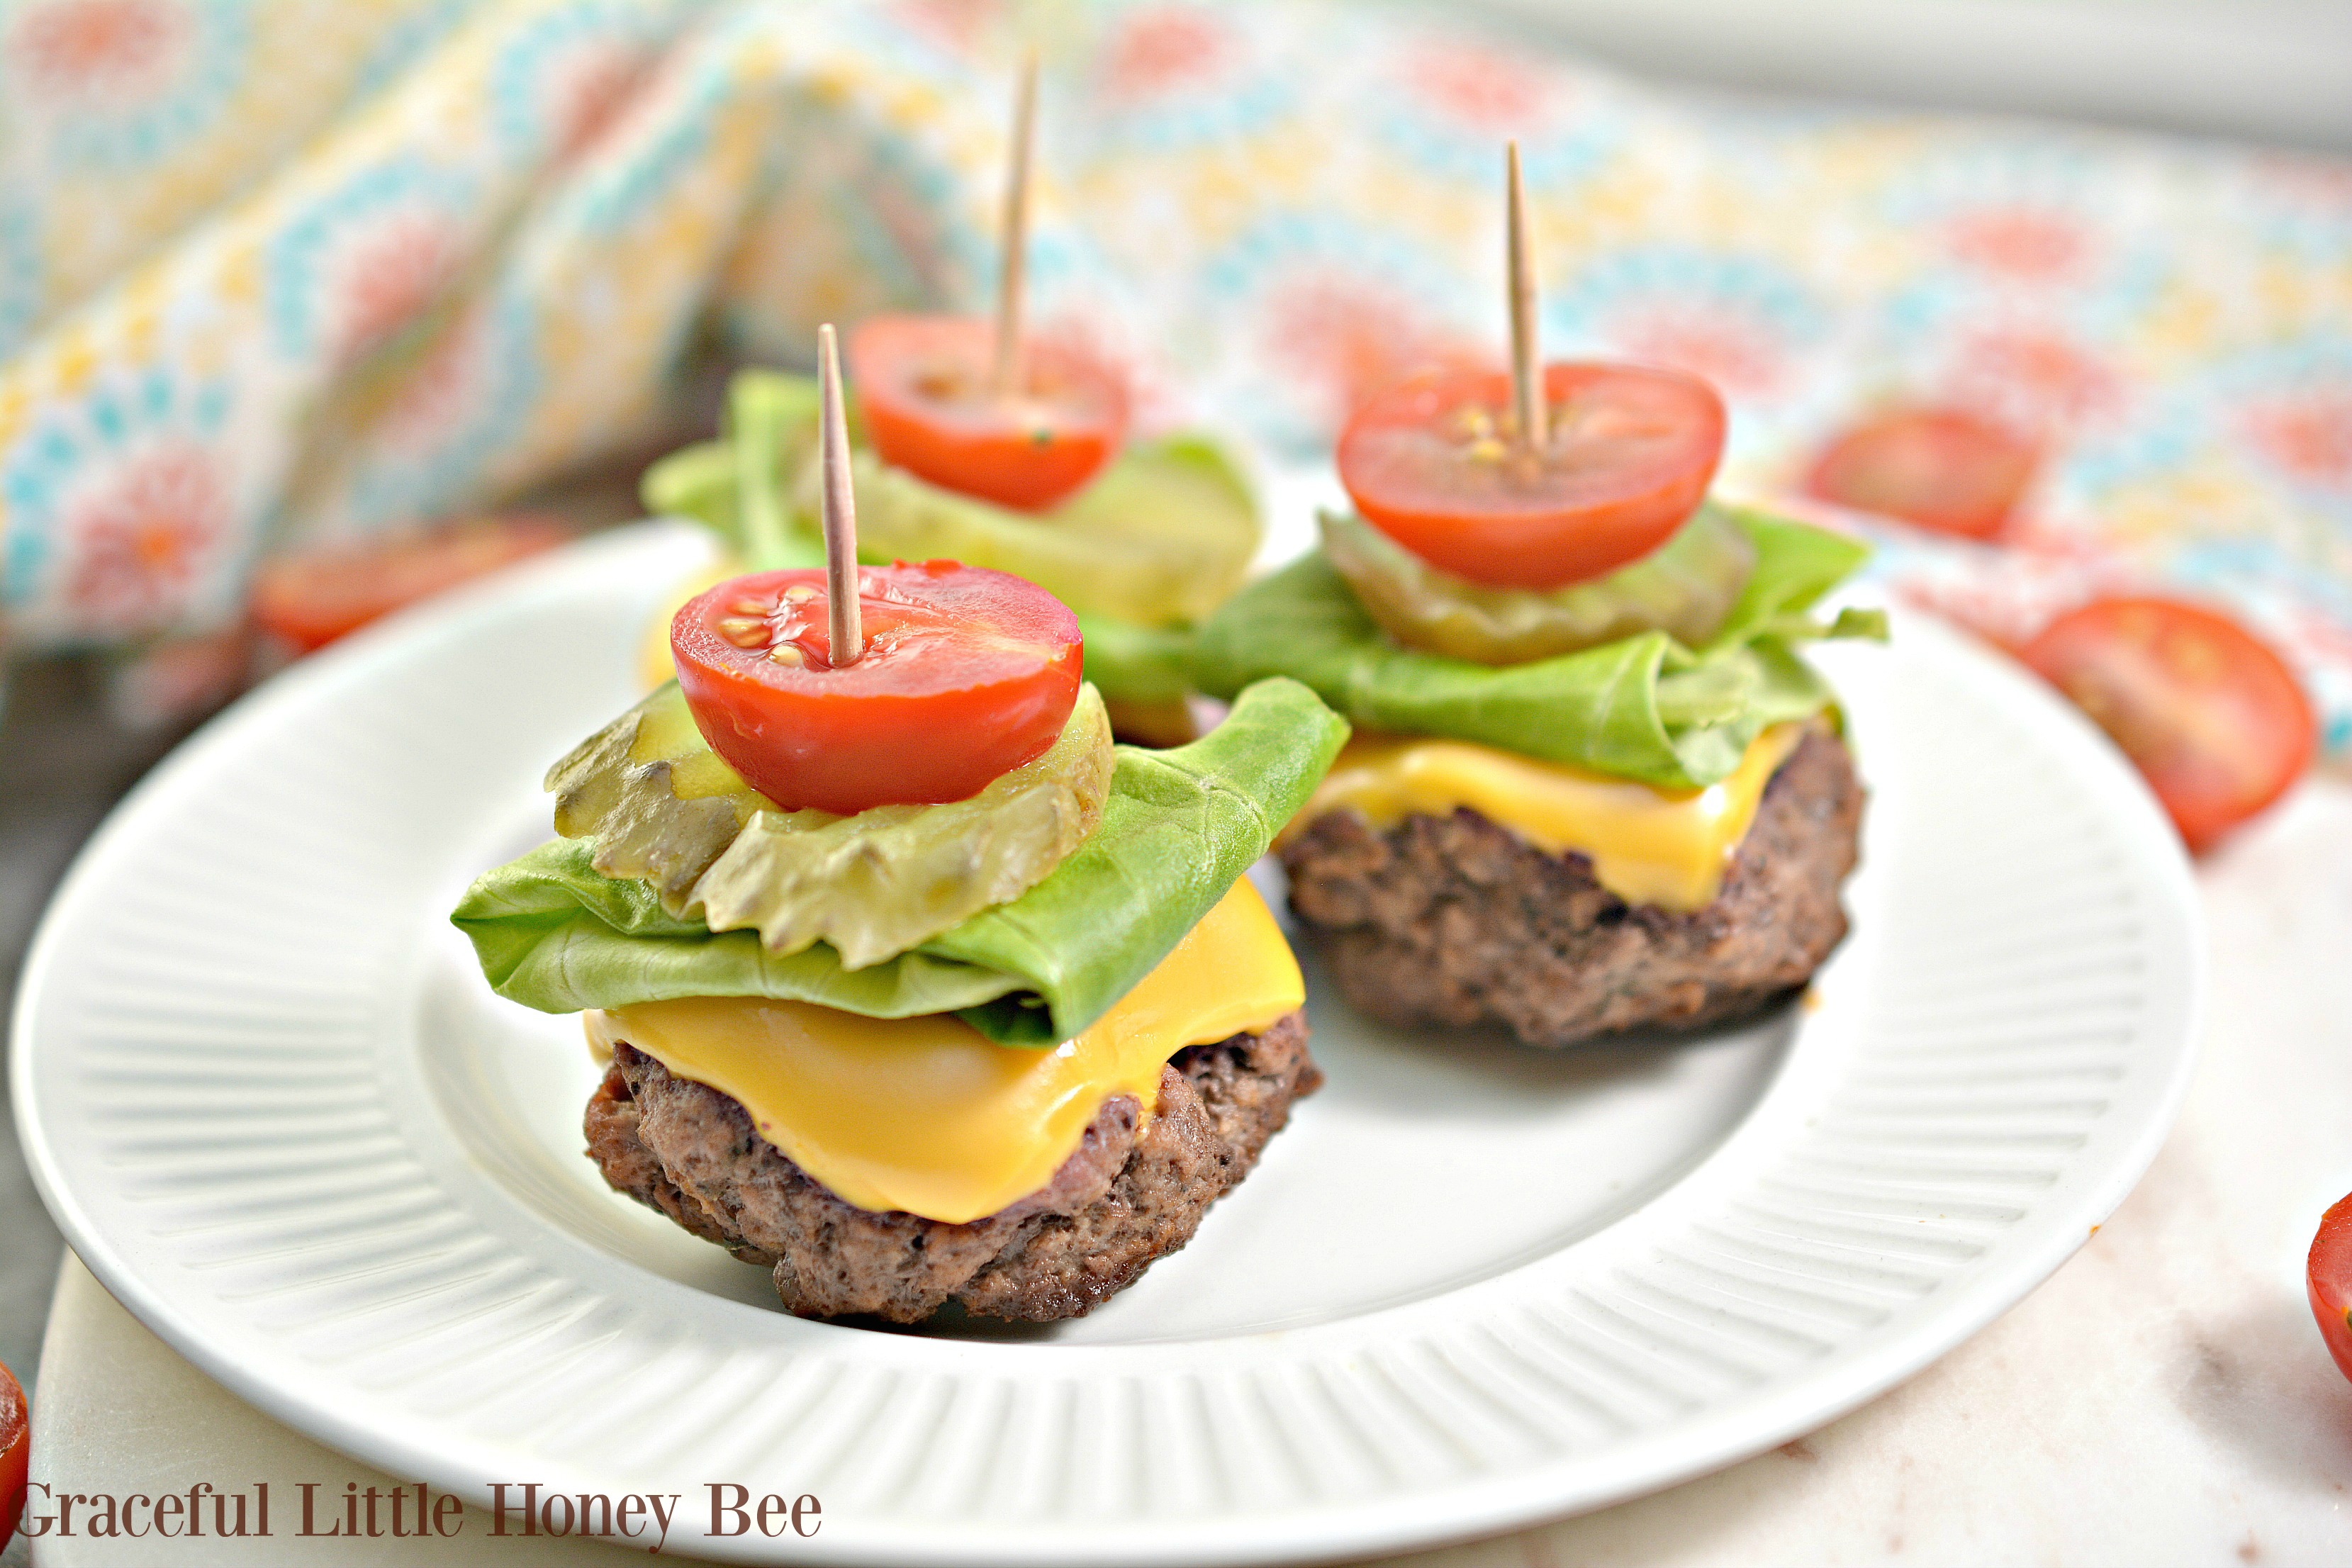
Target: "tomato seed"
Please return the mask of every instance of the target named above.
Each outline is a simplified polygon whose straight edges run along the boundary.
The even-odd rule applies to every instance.
[[[804,664],[804,656],[800,648],[789,643],[782,643],[771,649],[768,656],[772,660],[793,667],[799,667]]]
[[[794,603],[803,603],[814,597],[816,590],[806,584],[795,584],[785,591],[785,599]]]
[[[737,599],[730,607],[734,615],[748,616],[764,616],[773,609],[773,602],[750,597]]]
[[[718,629],[722,637],[736,647],[751,649],[767,646],[771,639],[770,628],[764,620],[746,618],[731,618],[719,622]]]
[[[1476,439],[1493,436],[1496,428],[1495,422],[1488,411],[1475,405],[1469,405],[1456,411],[1454,418],[1457,435],[1466,439]]]

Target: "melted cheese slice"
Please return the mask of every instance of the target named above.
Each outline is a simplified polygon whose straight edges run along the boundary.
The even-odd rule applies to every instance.
[[[1468,806],[1549,854],[1578,852],[1590,857],[1597,881],[1627,902],[1689,911],[1716,898],[1725,869],[1754,819],[1765,784],[1801,738],[1801,725],[1785,723],[1760,733],[1731,776],[1705,789],[1667,790],[1470,742],[1360,733],[1349,741],[1294,826],[1332,810],[1353,810],[1384,829],[1416,813],[1442,816]]]
[[[824,1186],[856,1206],[962,1224],[997,1212],[1044,1186],[1071,1153],[1108,1098],[1131,1094],[1149,1115],[1156,1107],[1162,1067],[1181,1047],[1265,1030],[1304,1004],[1304,986],[1296,959],[1264,901],[1247,880],[1240,881],[1160,964],[1086,1033],[1050,1050],[1000,1047],[950,1015],[881,1021],[807,1004],[748,997],[679,998],[585,1015],[592,1047],[624,1040],[660,1060],[675,1075],[708,1085],[744,1104],[763,1137]]]

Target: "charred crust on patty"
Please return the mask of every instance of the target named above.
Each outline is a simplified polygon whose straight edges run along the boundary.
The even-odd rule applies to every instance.
[[[1132,1096],[1110,1097],[1047,1185],[1004,1210],[965,1225],[857,1208],[828,1191],[757,1132],[742,1105],[714,1089],[669,1073],[658,1060],[623,1041],[585,1111],[589,1152],[611,1184],[747,1261],[769,1266],[785,1308],[807,1318],[870,1315],[902,1323],[922,1321],[951,1302],[973,1315],[1031,1322],[1081,1316],[1134,1281],[1151,1262],[1186,1245],[1210,1205],[1247,1174],[1297,1100],[1322,1082],[1307,1051],[1304,1013],[1293,1011],[1260,1036],[1241,1035],[1178,1052],[1162,1070],[1157,1113],[1147,1119]]]
[[[618,1060],[609,1065],[605,1076],[588,1102],[583,1121],[589,1154],[611,1185],[656,1208],[689,1232],[726,1248],[742,1261],[766,1267],[774,1264],[774,1258],[746,1242],[738,1232],[688,1194],[667,1173],[639,1136],[640,1111]]]
[[[1695,1028],[1755,1011],[1804,985],[1848,930],[1839,888],[1854,865],[1864,794],[1843,740],[1817,724],[1775,773],[1713,902],[1689,912],[1627,903],[1600,885],[1585,855],[1545,853],[1475,810],[1411,816],[1383,831],[1350,811],[1319,816],[1279,852],[1290,879],[1290,906],[1324,952],[1340,989],[1359,1010],[1399,1026],[1503,1025],[1529,1045],[1558,1048],[1641,1027]]]

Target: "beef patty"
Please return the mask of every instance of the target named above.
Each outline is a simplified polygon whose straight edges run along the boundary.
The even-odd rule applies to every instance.
[[[1817,726],[1774,773],[1715,900],[1693,912],[1627,903],[1598,884],[1587,856],[1544,853],[1475,810],[1413,816],[1381,832],[1350,811],[1324,815],[1282,849],[1294,911],[1321,942],[1341,990],[1363,1012],[1400,1025],[1504,1023],[1528,1045],[1557,1047],[1640,1026],[1694,1027],[1749,1011],[1804,984],[1847,931],[1838,889],[1857,859],[1857,834],[1864,795],[1843,742]]]
[[[1240,1035],[1179,1052],[1163,1070],[1157,1112],[1147,1121],[1133,1096],[1109,1098],[1046,1186],[1000,1213],[964,1225],[855,1207],[823,1186],[758,1133],[741,1103],[707,1086],[671,1075],[657,1059],[622,1042],[585,1114],[588,1151],[611,1184],[745,1261],[770,1267],[785,1308],[803,1317],[873,1314],[900,1323],[924,1320],[952,1300],[971,1313],[1022,1321],[1079,1317],[1133,1282],[1152,1261],[1186,1245],[1208,1207],[1252,1169],[1268,1139],[1286,1123],[1291,1103],[1322,1083],[1307,1051],[1304,1013],[1293,1011],[1261,1036]]]

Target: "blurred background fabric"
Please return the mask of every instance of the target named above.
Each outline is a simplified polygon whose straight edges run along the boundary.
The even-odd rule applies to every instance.
[[[0,0],[0,594],[15,648],[173,647],[237,623],[255,562],[294,541],[361,533],[513,497],[590,464],[702,434],[714,365],[806,362],[816,321],[989,297],[1013,71],[1024,44],[1042,50],[1041,194],[1030,262],[1034,319],[1124,361],[1146,425],[1207,424],[1276,462],[1319,459],[1354,398],[1417,363],[1499,361],[1504,339],[1499,146],[1520,138],[1534,205],[1547,352],[1641,357],[1707,375],[1733,407],[1727,487],[1785,497],[1831,434],[1885,406],[1959,405],[2026,433],[2045,454],[2004,551],[1894,535],[1882,567],[1902,590],[2000,633],[2098,588],[2158,583],[2224,599],[2277,642],[2307,678],[2336,760],[2352,758],[2352,159],[2042,123],[1756,103],[1657,88],[1422,13],[1302,0],[1234,5],[1047,0]]]

